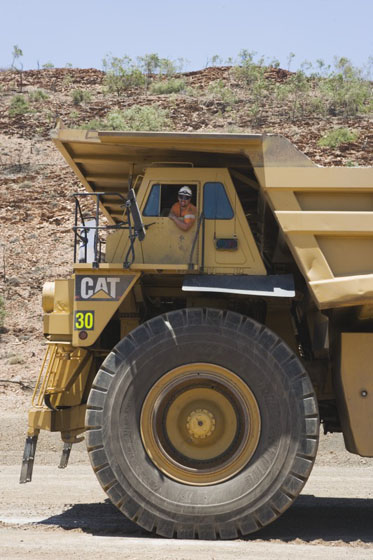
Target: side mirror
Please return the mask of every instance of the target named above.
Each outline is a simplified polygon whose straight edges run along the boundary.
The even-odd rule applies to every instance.
[[[143,241],[146,232],[138,206],[135,193],[133,189],[131,188],[128,193],[126,204],[126,206],[130,211],[133,220],[135,233],[139,240]]]

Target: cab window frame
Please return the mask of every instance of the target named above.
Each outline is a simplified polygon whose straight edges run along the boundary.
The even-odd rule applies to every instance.
[[[144,217],[167,217],[174,203],[178,201],[177,195],[180,188],[185,185],[191,188],[192,192],[192,196],[191,203],[198,208],[198,193],[199,183],[197,182],[162,182],[158,181],[151,184],[150,191],[146,199],[142,213]],[[156,201],[158,204],[157,214],[155,211]],[[158,201],[152,199],[158,196]],[[167,212],[165,216],[163,212]]]

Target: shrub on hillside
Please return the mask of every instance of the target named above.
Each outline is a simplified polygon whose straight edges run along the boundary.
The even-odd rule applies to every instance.
[[[373,88],[370,82],[361,78],[358,71],[352,69],[347,74],[343,72],[337,72],[333,73],[323,80],[321,80],[319,85],[320,93],[324,101],[326,112],[333,115],[353,116],[362,113],[369,112],[373,107]]]
[[[26,98],[21,94],[16,94],[11,100],[10,106],[8,111],[10,116],[14,116],[28,113],[31,110],[28,102]]]
[[[171,78],[163,81],[153,82],[150,87],[150,93],[157,95],[158,94],[167,94],[178,93],[184,90],[186,86],[185,80],[183,79]]]
[[[239,53],[239,65],[233,66],[231,71],[233,78],[245,86],[251,86],[259,81],[259,82],[263,80],[266,69],[264,65],[264,61],[263,57],[256,61],[254,60],[256,53],[254,52],[250,52],[245,49]]]
[[[148,91],[149,86],[153,84],[155,80],[159,80],[162,76],[166,76],[169,79],[173,77],[177,72],[181,72],[185,62],[182,58],[176,61],[165,58],[161,58],[157,53],[151,53],[137,58],[138,64],[143,73],[144,77],[145,90]],[[159,92],[151,92],[154,93],[171,93],[181,91],[173,89],[172,91]]]
[[[119,96],[132,87],[137,87],[144,84],[145,79],[141,71],[134,63],[130,57],[126,56],[122,57],[108,57],[103,60],[103,65],[105,73],[104,83],[109,93],[115,93]]]
[[[90,101],[91,99],[91,93],[87,91],[78,89],[71,91],[71,95],[73,102],[74,105],[80,105],[81,103],[85,103]]]
[[[37,89],[35,90],[30,92],[29,95],[29,100],[31,103],[35,103],[43,101],[48,99],[49,97],[47,93],[43,90],[41,89]]]
[[[336,128],[323,136],[319,139],[318,144],[319,146],[326,147],[335,148],[342,144],[346,143],[355,142],[358,137],[358,133],[348,128]]]
[[[109,112],[104,120],[92,120],[81,127],[85,129],[108,130],[135,131],[156,131],[167,130],[171,128],[171,122],[166,111],[157,107],[147,106],[141,106],[135,105],[128,109],[123,111],[117,109]]]
[[[220,101],[228,105],[231,105],[237,102],[237,97],[231,88],[230,88],[225,85],[223,80],[215,80],[209,84],[207,90],[208,96],[218,101]]]
[[[255,59],[257,53],[244,50],[239,53],[239,64],[231,68],[231,75],[239,84],[248,97],[257,114],[261,113],[265,107],[272,103],[281,104],[286,111],[286,115],[294,120],[308,116],[353,116],[370,112],[373,108],[373,86],[360,68],[355,68],[347,58],[336,59],[333,66],[325,64],[322,60],[318,60],[316,70],[310,62],[306,61],[301,65],[301,69],[291,74],[282,82],[276,83],[266,75],[270,68],[264,64],[264,58]],[[289,64],[294,56],[292,52],[289,56]],[[271,67],[275,66],[272,61]]]
[[[311,81],[302,70],[300,70],[290,75],[286,81],[282,84],[277,85],[276,90],[276,97],[280,102],[289,103],[290,107],[290,116],[292,120],[306,115],[313,111],[317,110],[317,105],[314,105],[314,100],[311,87],[312,83]]]

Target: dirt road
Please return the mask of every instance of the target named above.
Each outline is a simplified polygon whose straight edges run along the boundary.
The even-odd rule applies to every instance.
[[[373,459],[365,459],[348,454],[344,449],[341,434],[336,434],[321,438],[320,450],[315,467],[302,494],[291,508],[276,522],[261,532],[242,540],[225,542],[171,541],[151,536],[123,517],[110,503],[101,489],[89,465],[84,443],[79,444],[73,449],[69,466],[64,471],[57,468],[61,443],[57,434],[42,433],[38,446],[32,484],[18,484],[26,421],[26,399],[19,396],[18,404],[8,393],[7,399],[0,398],[0,556],[2,560],[26,558],[30,560],[88,558],[92,560],[102,560],[108,557],[135,560],[231,560],[275,558],[279,560],[306,557],[310,560],[324,558],[335,560],[367,560],[373,558]]]
[[[103,559],[108,555],[132,560],[169,559],[176,560],[266,558],[299,558],[307,555],[308,559],[324,558],[339,559],[349,558],[355,560],[373,558],[373,468],[316,466],[303,493],[291,509],[277,522],[260,533],[244,540],[228,542],[169,541],[159,538],[153,538],[123,517],[106,499],[93,474],[89,465],[72,465],[66,470],[44,465],[36,468],[33,483],[25,485],[18,485],[19,465],[0,466],[0,518],[1,522],[0,539],[0,555],[3,560],[26,557],[30,560],[48,558],[78,558]]]

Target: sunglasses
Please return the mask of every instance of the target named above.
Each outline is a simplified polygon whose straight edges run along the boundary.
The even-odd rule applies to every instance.
[[[190,196],[186,195],[178,195],[178,199],[181,200],[190,200],[191,198]]]

